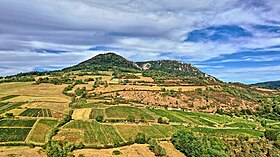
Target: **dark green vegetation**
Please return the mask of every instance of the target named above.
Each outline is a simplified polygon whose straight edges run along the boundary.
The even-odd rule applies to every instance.
[[[24,102],[19,102],[15,103],[7,102],[0,102],[0,114],[4,113],[8,111],[16,108],[21,106],[22,105],[26,103]]]
[[[52,117],[52,113],[51,113],[50,109],[36,108],[29,108],[27,109],[18,116],[34,117]]]
[[[28,134],[31,129],[32,128],[0,128],[0,142],[18,141],[24,141],[26,138]]]
[[[16,141],[20,142],[25,140],[27,136],[30,131],[36,120],[0,120],[0,142],[5,142]]]
[[[8,95],[10,96],[1,97],[0,100],[1,101],[7,100],[13,98],[20,96],[18,95]]]
[[[28,120],[22,119],[24,120],[18,120],[15,119],[11,120],[0,120],[0,127],[32,127],[36,121],[37,120]]]
[[[182,131],[180,131],[175,134],[174,134],[172,138],[172,142],[176,148],[182,152],[187,156],[193,156],[193,157],[197,156],[201,156],[220,157],[227,157],[229,153],[229,145],[226,145],[221,139],[214,137],[201,136],[199,137],[195,136],[192,132]]]
[[[275,89],[280,89],[280,81],[267,81],[269,82],[264,82],[253,84],[251,85],[264,88]]]

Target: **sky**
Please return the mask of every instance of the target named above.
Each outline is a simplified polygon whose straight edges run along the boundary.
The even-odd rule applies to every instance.
[[[204,71],[224,81],[231,82],[253,83],[280,79],[280,4],[278,0],[173,0],[93,0],[0,0],[0,76],[4,76],[36,70],[55,70],[73,65],[90,58],[99,53],[115,52],[133,61],[142,61],[168,59],[177,60],[192,64]]]

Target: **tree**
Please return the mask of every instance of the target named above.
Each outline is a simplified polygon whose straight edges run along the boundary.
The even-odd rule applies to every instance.
[[[159,117],[158,119],[158,123],[161,123],[159,124],[163,123],[163,121],[162,117]]]
[[[138,133],[135,138],[135,142],[138,144],[145,144],[146,143],[145,134],[141,133]]]
[[[104,118],[102,115],[97,115],[96,120],[98,122],[103,122]]]

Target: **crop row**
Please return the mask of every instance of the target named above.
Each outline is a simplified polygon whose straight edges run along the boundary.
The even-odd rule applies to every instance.
[[[0,142],[18,141],[24,141],[26,138],[31,129],[32,128],[0,128]]]
[[[52,117],[52,113],[51,113],[50,109],[33,108],[32,108],[29,108],[27,109],[18,116],[36,117]]]
[[[0,126],[3,127],[32,127],[36,121],[37,120],[0,120]]]

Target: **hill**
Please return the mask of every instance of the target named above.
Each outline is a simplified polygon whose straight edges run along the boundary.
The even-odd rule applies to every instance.
[[[136,156],[128,153],[136,152],[142,156],[170,156],[177,150],[180,155],[195,156],[203,155],[216,156],[277,156],[280,152],[279,148],[280,126],[280,93],[276,90],[264,90],[239,83],[224,83],[204,73],[190,64],[170,60],[139,62],[133,62],[113,53],[98,55],[77,65],[62,70],[47,72],[36,72],[24,73],[0,79],[0,145],[5,146],[21,145],[26,146],[38,146],[45,148],[45,152],[50,156],[63,153],[65,157],[67,153],[82,154],[86,156],[94,156],[106,150],[107,157],[114,153],[126,156]],[[7,149],[1,149],[0,156],[5,152],[11,154]]]
[[[114,53],[106,53],[104,54],[100,54],[96,56],[77,65],[67,68],[66,68],[61,71],[73,71],[80,70],[87,71],[102,70],[106,71],[107,70],[111,70],[125,72],[142,72],[144,76],[152,77],[157,80],[170,79],[178,78],[179,79],[188,79],[188,82],[195,84],[206,84],[215,82],[220,81],[214,77],[204,73],[197,68],[190,64],[177,61],[173,60],[160,60],[156,61],[138,62],[133,62],[128,60],[121,56]]]
[[[264,88],[273,89],[280,89],[280,80],[278,81],[271,81],[258,83],[252,84],[250,85]]]
[[[100,54],[93,57],[92,58],[80,63],[77,65],[67,68],[63,69],[63,71],[67,71],[84,70],[107,70],[115,68],[122,68],[135,69],[140,70],[140,68],[133,62],[128,60],[121,56],[114,53],[107,53],[105,54]]]

